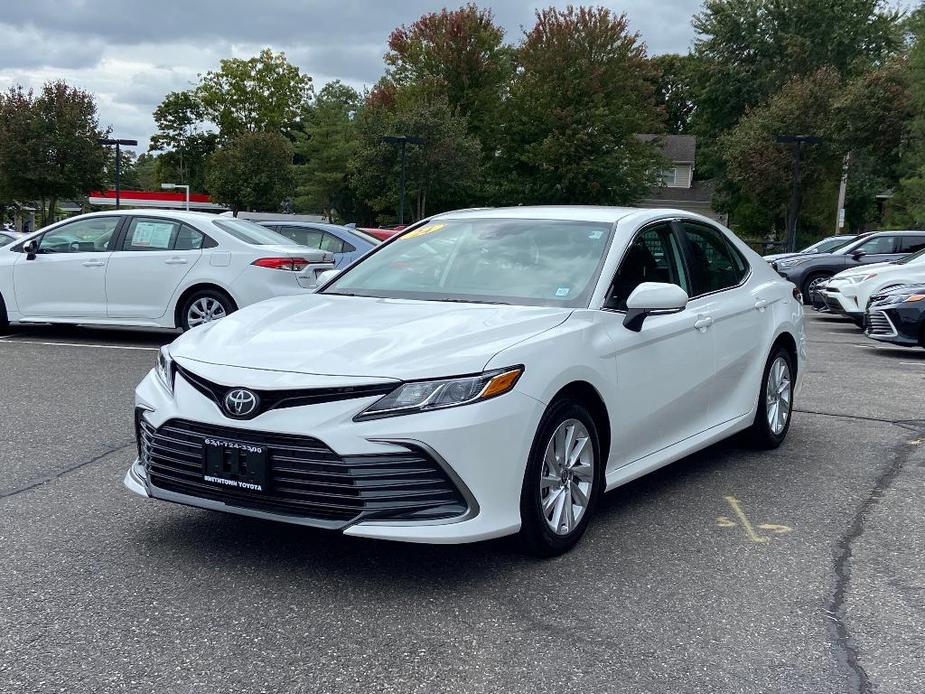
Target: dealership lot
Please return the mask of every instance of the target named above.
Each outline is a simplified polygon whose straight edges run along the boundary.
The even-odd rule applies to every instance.
[[[808,318],[810,365],[789,438],[777,452],[758,454],[729,443],[711,448],[609,494],[583,542],[569,555],[542,562],[520,555],[509,540],[447,548],[374,542],[139,499],[122,487],[121,478],[134,454],[131,392],[171,334],[58,327],[19,328],[0,340],[0,668],[0,691],[316,692],[497,691],[769,692],[924,692],[925,577],[925,350],[901,350],[869,341],[850,323],[815,313]]]

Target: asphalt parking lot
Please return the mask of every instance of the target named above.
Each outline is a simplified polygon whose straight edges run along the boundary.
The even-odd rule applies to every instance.
[[[543,562],[521,555],[509,540],[455,547],[407,545],[351,539],[312,530],[143,500],[123,489],[121,479],[133,456],[131,393],[171,334],[72,328],[16,328],[0,344],[0,692],[560,692],[925,692],[925,350],[896,349],[869,341],[850,323],[813,313],[809,318],[810,365],[789,438],[777,452],[759,454],[728,443],[713,447],[609,494],[583,542],[569,555]]]

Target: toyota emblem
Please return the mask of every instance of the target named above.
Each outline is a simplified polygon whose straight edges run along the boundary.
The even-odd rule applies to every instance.
[[[259,397],[253,392],[249,390],[241,388],[237,388],[229,391],[225,396],[224,401],[224,406],[226,411],[230,416],[241,418],[250,416],[255,412],[259,404]]]

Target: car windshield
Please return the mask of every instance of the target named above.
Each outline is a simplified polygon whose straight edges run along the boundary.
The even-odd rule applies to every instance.
[[[356,295],[372,297],[570,307],[587,306],[601,268],[610,239],[611,224],[573,221],[480,218],[476,219],[441,219],[416,228],[391,241],[346,271],[324,290],[325,294]]]
[[[923,249],[904,257],[894,262],[894,264],[900,265],[911,264],[916,264],[921,262],[925,262],[925,247]]]
[[[11,236],[4,233],[0,233],[0,247],[7,245],[13,242],[15,239]]]
[[[832,237],[821,240],[802,250],[800,253],[803,254],[829,253],[841,247],[846,245],[852,241],[855,237]]]
[[[246,220],[230,218],[212,220],[213,224],[240,241],[253,245],[286,245],[290,246],[294,244],[292,240],[276,232]]]

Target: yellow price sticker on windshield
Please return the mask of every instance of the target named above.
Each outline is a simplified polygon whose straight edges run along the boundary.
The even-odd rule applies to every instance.
[[[400,238],[404,239],[408,239],[417,237],[432,233],[444,228],[447,224],[429,224],[418,228],[405,234]]]

